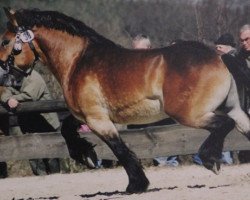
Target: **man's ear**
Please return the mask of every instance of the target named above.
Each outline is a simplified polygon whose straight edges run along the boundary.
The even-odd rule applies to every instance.
[[[5,13],[11,24],[16,27],[18,26],[18,24],[15,17],[15,10],[14,10],[9,7],[7,8],[8,7],[3,7]]]

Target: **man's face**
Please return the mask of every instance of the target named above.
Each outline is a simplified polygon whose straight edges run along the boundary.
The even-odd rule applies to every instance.
[[[240,40],[242,48],[246,51],[250,52],[250,30],[247,30],[243,31],[240,35]]]
[[[216,49],[219,55],[222,55],[227,53],[233,48],[231,46],[227,45],[217,44],[216,47]]]

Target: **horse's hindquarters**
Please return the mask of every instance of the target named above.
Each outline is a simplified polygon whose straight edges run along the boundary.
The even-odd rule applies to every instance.
[[[180,75],[176,73],[167,74],[164,85],[164,107],[166,112],[172,117],[182,124],[194,127],[202,128],[206,125],[207,121],[203,116],[209,116],[209,113],[214,111],[223,103],[227,96],[230,88],[231,82],[231,78],[229,72],[219,58],[216,62],[198,67],[190,67],[190,70],[180,76]]]

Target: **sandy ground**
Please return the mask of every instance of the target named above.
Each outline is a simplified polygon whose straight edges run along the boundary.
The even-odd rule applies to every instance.
[[[129,195],[124,192],[128,182],[126,172],[120,167],[113,169],[100,169],[72,174],[58,174],[40,177],[31,177],[9,178],[0,180],[0,200],[36,200],[41,199],[45,200],[49,199],[70,200],[109,200],[113,199],[132,200],[197,200],[214,200],[250,200],[249,187],[250,189],[250,164],[243,165],[223,166],[220,175],[216,175],[202,167],[194,165],[174,167],[152,167],[144,169],[151,183],[147,193]]]

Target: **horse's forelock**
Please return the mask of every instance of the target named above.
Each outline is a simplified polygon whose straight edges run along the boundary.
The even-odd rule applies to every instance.
[[[12,24],[9,22],[7,22],[7,27],[8,31],[9,31],[13,33],[17,32],[16,31],[16,27]]]
[[[38,16],[35,16],[34,11],[39,12],[39,10],[37,9],[30,10],[26,9],[20,9],[15,12],[15,17],[19,26],[30,27],[32,28],[36,23],[38,24],[36,19],[37,19]]]

